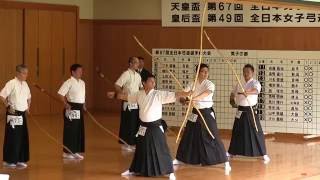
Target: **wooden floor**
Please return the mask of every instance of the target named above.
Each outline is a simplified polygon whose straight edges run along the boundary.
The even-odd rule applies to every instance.
[[[61,148],[40,131],[30,118],[28,122],[31,146],[30,148],[31,158],[28,169],[11,169],[0,167],[0,173],[9,173],[12,180],[56,180],[63,179],[67,180],[90,179],[94,180],[117,179],[126,179],[120,177],[120,173],[127,169],[130,164],[132,157],[132,153],[128,153],[122,152],[117,141],[103,131],[97,126],[86,116],[86,149],[85,160],[79,162],[75,161],[64,161],[61,157]],[[234,180],[255,179],[281,180],[290,179],[320,179],[320,146],[318,141],[305,141],[298,137],[291,137],[283,136],[271,136],[266,139],[268,152],[272,160],[269,165],[264,165],[261,159],[236,157],[231,160],[232,171],[230,176],[224,176],[223,165],[206,167],[194,166],[182,166],[177,168],[175,172],[178,180],[209,180],[213,179],[217,180],[222,179]],[[40,122],[41,126],[49,131],[55,138],[62,139],[62,121],[60,116],[38,116],[33,118]],[[104,126],[117,132],[119,124],[117,115],[113,115],[100,113],[96,113],[95,116]],[[168,141],[173,158],[177,148],[174,136],[169,136]],[[0,143],[2,146],[4,130],[3,126],[4,122],[2,116],[0,130]],[[230,136],[223,134],[225,147],[228,147]],[[166,178],[153,178],[131,177],[129,179],[164,179]]]

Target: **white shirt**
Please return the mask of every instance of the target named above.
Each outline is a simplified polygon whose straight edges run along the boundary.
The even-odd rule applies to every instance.
[[[20,111],[25,111],[29,108],[28,105],[28,100],[31,99],[31,93],[28,85],[26,81],[21,81],[16,78],[13,79],[6,83],[5,87],[1,90],[0,95],[1,96],[6,99],[7,99],[10,106],[14,109]]]
[[[131,95],[137,93],[140,89],[141,86],[142,88],[141,78],[140,74],[135,71],[129,69],[124,72],[123,72],[119,78],[116,82],[115,84],[128,91],[128,95]]]
[[[198,80],[195,87],[194,96],[197,96],[208,90],[212,91],[211,92],[208,96],[204,97],[198,101],[194,101],[196,108],[201,109],[208,108],[212,108],[213,104],[213,94],[215,90],[215,85],[209,80],[203,80],[200,85],[199,81]],[[192,90],[193,84],[194,83],[190,83],[185,89],[186,92],[188,92]]]
[[[162,105],[165,104],[172,103],[176,101],[175,93],[173,92],[156,90],[152,89],[153,90],[150,90],[148,94],[143,90],[140,91],[133,95],[128,96],[128,102],[131,103],[138,103],[139,107],[139,116],[142,122],[152,122],[158,120],[162,118]]]
[[[132,95],[140,91],[140,87],[142,87],[141,79],[141,75],[137,72],[133,70],[129,69],[124,72],[123,72],[115,84],[119,86],[128,92],[128,95]],[[127,109],[128,105],[128,102],[124,102],[122,107],[124,111]],[[137,103],[129,103],[131,105]]]
[[[58,92],[58,94],[63,95],[61,96],[66,96],[68,102],[75,103],[84,104],[85,102],[85,83],[84,81],[80,79],[78,80],[75,78],[71,76],[68,80],[63,83]]]
[[[235,94],[235,101],[237,105],[242,106],[255,106],[258,102],[258,95],[260,93],[261,89],[261,85],[258,80],[251,79],[247,82],[242,84],[244,88],[244,90],[247,90],[253,88],[257,89],[258,93],[258,94],[253,95],[251,94],[247,96],[248,100],[246,98],[244,95],[240,94],[238,94],[238,92],[242,93],[243,92],[239,84],[235,86],[233,91],[231,92]],[[248,104],[248,102],[249,100],[250,104]]]

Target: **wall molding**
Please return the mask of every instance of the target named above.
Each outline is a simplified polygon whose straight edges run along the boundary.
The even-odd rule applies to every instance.
[[[161,20],[107,20],[99,19],[95,19],[93,20],[95,24],[101,24],[118,25],[161,25]]]

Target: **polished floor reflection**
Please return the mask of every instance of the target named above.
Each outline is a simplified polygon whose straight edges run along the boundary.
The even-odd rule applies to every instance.
[[[30,148],[31,158],[28,168],[22,169],[13,169],[0,167],[0,174],[10,174],[12,180],[57,180],[62,179],[67,180],[80,179],[90,180],[121,179],[125,179],[120,176],[120,173],[127,169],[131,161],[132,153],[122,151],[117,141],[103,131],[86,116],[86,148],[85,159],[82,161],[76,161],[72,160],[66,161],[62,160],[61,148],[40,131],[34,123],[32,119],[29,119],[29,130],[31,146]],[[277,135],[269,135],[266,142],[268,153],[271,158],[271,162],[266,166],[261,159],[253,158],[236,157],[231,160],[232,171],[229,176],[224,176],[224,170],[222,165],[205,167],[195,166],[180,166],[176,168],[176,174],[177,180],[220,180],[224,179],[233,180],[256,179],[276,180],[295,179],[320,179],[320,140],[306,141],[299,136]],[[34,117],[41,125],[45,129],[54,137],[61,141],[62,137],[62,119],[58,116],[38,116]],[[117,133],[118,128],[118,116],[114,114],[95,113],[95,118],[106,127]],[[173,158],[178,145],[175,144],[175,136],[169,134],[168,141]],[[3,124],[5,123],[1,116],[0,137],[0,143],[2,146],[4,131]],[[225,146],[228,147],[230,138],[229,133],[222,133]],[[167,179],[166,177],[158,178],[131,177],[127,179]]]

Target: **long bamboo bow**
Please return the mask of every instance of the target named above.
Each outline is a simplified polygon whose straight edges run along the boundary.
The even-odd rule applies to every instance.
[[[200,69],[200,66],[202,62],[203,54],[203,39],[204,21],[204,17],[206,12],[207,6],[207,0],[204,0],[204,8],[202,14],[201,24],[200,33],[200,54],[197,69],[196,75],[192,89],[193,92],[194,90],[197,82]],[[189,113],[190,110],[192,105],[193,95],[191,95],[189,99],[190,99],[190,101],[186,112],[185,115],[184,119],[180,127],[179,132],[177,137],[176,142],[177,143],[181,134],[182,130],[184,127],[188,117]],[[209,131],[209,132],[211,136],[211,131]],[[205,123],[204,119],[203,120]],[[200,112],[199,110],[198,112]],[[202,119],[202,116],[201,117]]]
[[[198,108],[194,106],[193,106],[197,111],[201,118],[210,136],[214,139],[216,139],[215,138],[207,125],[207,124],[202,114]],[[147,50],[139,40],[136,36],[133,36],[134,39],[137,43],[148,55],[152,57],[152,53]],[[179,86],[182,91],[184,89],[182,85],[172,72],[168,69],[167,70],[172,77]],[[184,126],[185,122],[187,118],[188,114],[186,112],[186,116],[184,122],[183,120],[183,124],[180,128],[179,133],[176,141],[177,143],[180,137],[181,131]],[[193,101],[191,98],[188,106],[191,106]],[[200,66],[197,70],[197,73],[199,73]],[[193,86],[193,92],[195,88],[195,83]],[[190,111],[190,107],[187,108],[189,108],[188,112]],[[201,65],[201,62],[200,63]]]
[[[214,44],[210,38],[205,30],[204,29],[204,33],[211,46],[215,49],[221,58],[225,59],[227,63],[232,70],[233,73],[236,77],[238,85],[240,86],[243,92],[250,107],[253,118],[256,131],[258,132],[258,130],[256,122],[255,114],[253,109],[247,96],[249,96],[246,93],[244,88],[241,82],[239,77],[236,72],[235,69],[227,57],[226,59],[221,52],[219,50]]]

